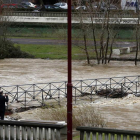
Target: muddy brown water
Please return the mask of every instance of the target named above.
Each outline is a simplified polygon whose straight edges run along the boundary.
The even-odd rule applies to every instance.
[[[38,59],[3,59],[5,60],[0,60],[0,78],[1,80],[0,85],[7,85],[5,86],[13,85],[26,84],[43,83],[59,81],[67,81],[67,61],[65,60],[58,60]],[[140,61],[136,67],[133,62],[121,61],[122,62],[116,61],[112,61],[110,64],[106,65],[98,65],[94,63],[92,66],[88,66],[85,61],[76,61],[76,60],[72,62],[72,79],[75,80],[93,79],[98,78],[108,78],[112,77],[129,76],[140,75]],[[108,122],[108,127],[115,128],[123,129],[136,130],[140,131],[140,112],[139,108],[140,104],[133,104],[131,105],[101,105],[103,106],[98,105],[98,107],[100,111]]]
[[[116,105],[108,106],[109,105],[105,106],[100,106],[99,109],[101,113],[104,117],[107,122],[107,127],[115,129],[119,129],[130,130],[140,131],[140,111],[139,107],[140,103],[138,106],[134,105],[125,105],[121,106],[123,105],[115,106]]]
[[[60,60],[30,59],[3,59],[5,60],[0,60],[0,78],[1,80],[0,85],[12,85],[27,84],[42,83],[51,82],[58,81],[56,82],[63,81],[67,81],[67,61],[65,60]],[[139,75],[140,73],[140,63],[138,63],[138,67],[134,65],[134,62],[120,61],[112,61],[110,64],[106,65],[101,65],[93,64],[93,66],[87,66],[86,61],[73,61],[72,64],[72,80],[80,80],[87,79],[104,78],[115,77],[124,76]]]

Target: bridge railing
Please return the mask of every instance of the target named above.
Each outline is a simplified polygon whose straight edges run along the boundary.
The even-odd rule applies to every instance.
[[[91,140],[89,139],[96,140],[115,140],[113,139],[120,140],[140,140],[140,132],[138,131],[121,130],[117,129],[100,128],[89,127],[77,127],[77,130],[80,131],[80,140]]]
[[[0,86],[3,91],[9,95],[9,104],[13,105],[14,104],[23,107],[38,106],[42,106],[46,104],[50,104],[50,101],[54,103],[55,104],[66,104],[67,92],[67,81],[63,81],[61,82],[53,82],[47,83],[29,84],[22,85],[4,86]],[[118,77],[104,78],[92,79],[78,80],[72,81],[73,87],[73,96],[72,94],[74,104],[78,104],[78,101],[82,100],[87,99],[87,101],[92,102],[94,98],[94,96],[100,92],[101,91],[109,91],[109,96],[113,94],[114,91],[118,91],[121,93],[131,93],[136,95],[140,94],[140,77],[139,75],[137,76],[132,76]]]
[[[65,126],[61,124],[37,123],[33,122],[19,121],[4,121],[0,120],[0,140],[32,140],[61,140],[60,130],[65,127]]]
[[[29,11],[14,11],[10,12],[3,12],[3,15],[6,16],[21,16],[32,17],[36,16],[34,17],[67,17],[67,12],[35,12],[31,11],[33,12]],[[92,17],[97,18],[104,18],[104,15],[106,15],[102,12],[91,12],[93,13],[85,12],[80,13],[78,12],[72,12],[72,17],[77,17],[82,15],[84,17],[91,17],[92,14]],[[133,18],[137,17],[135,13],[123,12],[117,13],[119,12],[112,12],[114,13],[110,13],[110,17],[113,18]]]

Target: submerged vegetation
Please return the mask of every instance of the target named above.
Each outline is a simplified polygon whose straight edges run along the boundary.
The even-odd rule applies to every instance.
[[[83,126],[100,127],[104,127],[108,124],[107,123],[104,119],[103,117],[99,112],[99,111],[92,106],[88,105],[87,106],[83,105],[79,106],[81,107],[73,107],[73,128],[76,128],[78,126]],[[48,119],[48,117],[52,120],[63,121],[67,122],[67,111],[66,107],[62,107],[58,108],[52,108],[49,110],[49,114],[47,113],[48,114],[44,113],[47,111],[42,111],[41,116],[40,116],[42,120],[44,120]]]

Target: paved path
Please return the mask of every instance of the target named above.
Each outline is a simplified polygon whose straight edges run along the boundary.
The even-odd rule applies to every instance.
[[[67,45],[67,41],[65,40],[58,40],[44,39],[32,39],[28,38],[30,39],[26,38],[8,38],[15,43],[20,44],[32,44],[47,45],[56,45],[54,44],[61,45]],[[115,42],[114,46],[117,47],[126,47],[135,46],[135,42]],[[77,41],[73,41],[73,44],[76,45],[78,43],[83,44],[83,43],[82,41],[78,42]],[[92,45],[93,42],[89,42],[89,45]]]

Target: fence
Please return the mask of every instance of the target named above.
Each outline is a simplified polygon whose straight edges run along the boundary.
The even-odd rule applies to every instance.
[[[0,120],[0,140],[39,140],[61,140],[60,130],[65,127],[64,125],[52,124],[30,122],[22,121],[4,121]]]
[[[121,130],[115,129],[100,128],[86,127],[77,127],[77,130],[80,131],[80,140],[86,140],[84,139],[88,140],[92,139],[93,140],[115,140],[113,139],[120,140],[140,140],[140,132],[136,131]],[[86,135],[86,139],[85,137]]]
[[[12,106],[14,104],[20,107],[40,106],[41,105],[42,106],[46,104],[52,104],[52,102],[55,104],[66,104],[67,92],[67,84],[66,80],[61,82],[44,83],[34,84],[17,85],[9,86],[1,86],[1,90],[2,90],[9,95],[9,102]],[[112,94],[114,90],[118,90],[122,93],[128,93],[128,94],[132,93],[136,95],[140,94],[140,77],[139,75],[137,76],[128,76],[122,77],[102,78],[94,79],[78,80],[72,81],[73,87],[72,96],[73,100],[73,104],[77,104],[82,100],[86,100],[90,102],[92,102],[93,101],[95,96],[99,91],[104,90],[109,90],[109,95],[105,97],[107,97]]]
[[[33,17],[31,16],[35,17],[33,16],[40,17],[67,17],[67,12],[41,12],[25,11],[14,11],[10,12],[3,12],[3,15],[8,16],[20,16]],[[80,16],[80,18],[82,14],[83,17],[88,17],[90,18],[92,14],[93,19],[94,18],[104,18],[105,15],[104,12],[97,12],[93,13],[95,12],[91,13],[85,12],[80,13],[76,12],[72,12],[72,17],[76,17]],[[113,18],[136,18],[137,16],[136,14],[131,12],[132,13],[126,12],[118,12],[114,13],[110,13],[110,17]]]

